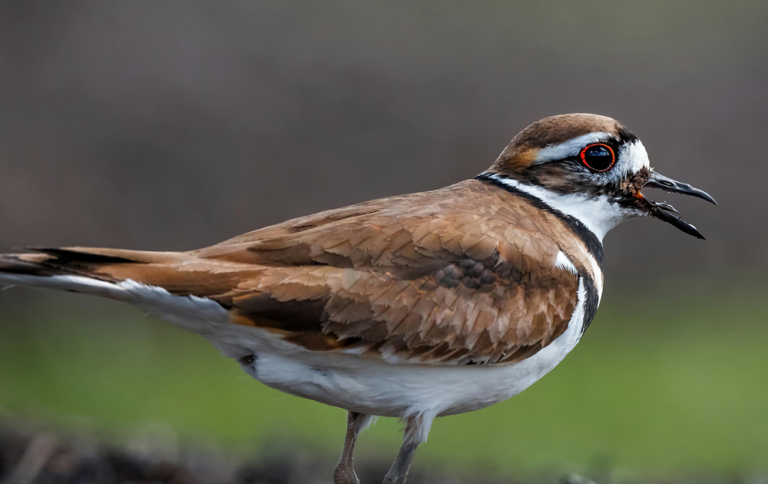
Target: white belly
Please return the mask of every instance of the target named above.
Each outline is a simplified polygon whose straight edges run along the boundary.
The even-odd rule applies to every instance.
[[[530,386],[554,368],[577,345],[582,333],[586,293],[583,282],[580,278],[579,300],[565,332],[549,345],[528,359],[509,365],[436,366],[388,363],[376,359],[346,354],[310,352],[276,339],[272,336],[254,338],[259,330],[231,325],[224,327],[209,339],[221,349],[222,342],[229,348],[236,346],[255,355],[253,363],[242,366],[249,374],[264,384],[284,392],[364,414],[398,417],[424,413],[438,416],[462,413],[486,407],[513,397]]]

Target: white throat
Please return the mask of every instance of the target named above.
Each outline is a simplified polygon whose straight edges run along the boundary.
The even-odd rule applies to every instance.
[[[507,178],[495,173],[486,172],[484,175],[504,185],[511,187],[534,197],[540,200],[552,208],[581,222],[601,242],[608,231],[622,222],[638,215],[636,211],[625,209],[616,203],[612,203],[607,196],[603,195],[595,198],[580,194],[562,194],[551,191],[539,186],[522,183],[516,180]]]

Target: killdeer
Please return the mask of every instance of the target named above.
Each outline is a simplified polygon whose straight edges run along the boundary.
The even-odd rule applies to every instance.
[[[697,229],[677,216],[673,206],[648,199],[640,192],[645,186],[716,201],[707,193],[654,172],[641,140],[612,118],[588,114],[570,114],[547,118],[532,124],[515,137],[490,168],[476,177],[436,191],[385,198],[299,218],[251,232],[207,248],[188,252],[157,252],[73,247],[32,249],[27,253],[0,256],[0,283],[79,292],[128,302],[206,338],[226,356],[237,360],[249,375],[271,388],[348,410],[346,441],[333,481],[337,484],[359,483],[353,469],[353,454],[358,434],[376,416],[398,417],[405,422],[403,445],[384,482],[404,484],[415,449],[426,440],[433,418],[477,410],[514,397],[554,368],[577,344],[595,315],[603,288],[603,238],[610,229],[626,219],[648,216],[665,221],[686,233],[704,239]]]

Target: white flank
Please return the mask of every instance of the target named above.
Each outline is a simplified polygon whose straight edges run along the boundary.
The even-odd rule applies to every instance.
[[[131,295],[131,303],[174,324],[199,333],[206,332],[206,328],[212,324],[226,324],[230,322],[228,312],[219,304],[211,299],[194,296],[179,296],[171,294],[164,288],[142,284],[129,279],[116,284]]]

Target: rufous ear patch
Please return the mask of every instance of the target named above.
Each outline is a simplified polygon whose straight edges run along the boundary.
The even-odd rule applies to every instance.
[[[514,171],[521,171],[535,163],[540,149],[529,149],[525,150],[511,149],[509,147],[503,151],[494,164],[494,166],[499,166],[507,170]]]

